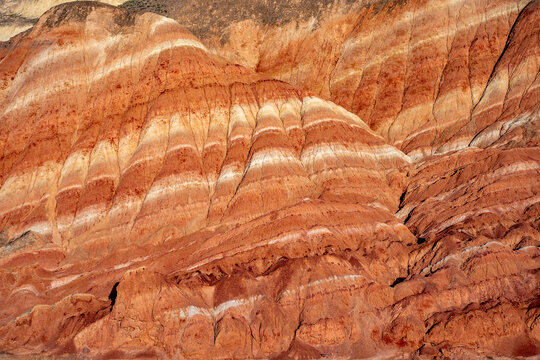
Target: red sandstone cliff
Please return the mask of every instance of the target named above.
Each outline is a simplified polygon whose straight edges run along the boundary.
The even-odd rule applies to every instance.
[[[47,11],[30,31],[13,38],[0,52],[0,352],[17,355],[76,353],[88,357],[235,358],[359,358],[531,356],[539,354],[540,156],[538,140],[540,2],[438,1],[391,2],[381,6],[338,6],[322,14],[317,28],[277,24],[261,33],[241,31],[246,23],[233,23],[228,42],[216,44],[209,38],[200,40],[172,19],[149,13],[134,13],[110,6],[84,2],[64,4]],[[235,45],[257,41],[240,52]]]

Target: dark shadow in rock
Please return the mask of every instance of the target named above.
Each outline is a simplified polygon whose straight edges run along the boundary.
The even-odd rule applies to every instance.
[[[113,307],[114,307],[117,296],[117,287],[119,284],[119,282],[116,282],[113,286],[113,287],[108,297],[111,302],[110,311],[112,311]]]

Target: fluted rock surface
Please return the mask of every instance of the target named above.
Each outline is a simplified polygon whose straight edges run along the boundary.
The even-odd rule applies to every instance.
[[[536,100],[538,96],[539,13],[537,1],[486,1],[415,0],[411,1],[383,1],[348,3],[337,3],[320,11],[322,15],[281,24],[265,25],[248,19],[231,24],[224,32],[228,41],[220,43],[208,41],[213,51],[225,57],[315,93],[340,105],[359,116],[390,143],[415,158],[495,141],[493,133],[497,130],[525,133],[526,141],[537,141],[539,108]],[[524,122],[533,123],[523,127]],[[472,140],[479,137],[486,140]]]
[[[537,104],[539,60],[538,2],[529,0],[475,1],[422,0],[322,1],[302,0],[293,2],[281,1],[236,1],[221,0],[211,3],[191,0],[182,2],[167,0],[130,0],[121,5],[128,9],[158,12],[174,18],[198,35],[210,52],[274,78],[282,80],[342,106],[360,117],[383,138],[415,159],[434,154],[495,142],[495,131],[506,134],[504,143],[518,135],[520,141],[537,142],[539,108]],[[51,5],[46,1],[40,0],[33,15]],[[22,7],[9,1],[4,7],[11,10]],[[531,125],[523,126],[524,118],[531,119]],[[18,23],[13,18],[5,23]]]
[[[227,45],[258,33],[231,32],[230,41],[216,47],[208,39],[200,40],[173,20],[151,13],[135,13],[91,1],[62,4],[45,13],[31,30],[14,38],[0,49],[0,352],[19,356],[75,354],[93,358],[364,358],[534,356],[540,353],[539,255],[540,235],[540,160],[538,144],[538,22],[540,2],[438,1],[334,5],[318,29],[280,25],[269,29],[261,46],[270,50],[254,57],[256,46],[234,54],[246,67],[227,62]],[[464,58],[469,62],[468,82],[462,79]],[[340,40],[324,38],[338,32],[345,34]],[[403,50],[400,40],[415,45]],[[368,109],[358,105],[370,97]]]

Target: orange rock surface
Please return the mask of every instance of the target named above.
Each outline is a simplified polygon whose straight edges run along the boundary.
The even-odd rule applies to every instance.
[[[472,140],[477,136],[495,141],[493,133],[506,123],[503,131],[524,132],[538,145],[538,73],[539,15],[537,1],[437,0],[417,0],[413,1],[376,1],[370,6],[364,3],[334,5],[318,20],[299,21],[280,26],[263,27],[256,22],[247,20],[232,24],[226,33],[230,39],[223,45],[210,42],[215,52],[233,61],[242,63],[274,77],[311,91],[344,107],[357,115],[390,143],[416,159],[478,144],[487,140]],[[523,125],[523,118],[533,125]]]
[[[91,358],[261,359],[362,358],[437,358],[534,357],[540,353],[540,248],[540,162],[538,118],[540,46],[540,2],[436,0],[361,6],[339,4],[321,16],[319,26],[289,23],[260,30],[256,22],[232,24],[228,42],[218,44],[199,39],[174,20],[151,13],[136,13],[91,1],[58,5],[44,14],[33,28],[0,47],[0,350],[10,356],[62,356],[68,354]]]

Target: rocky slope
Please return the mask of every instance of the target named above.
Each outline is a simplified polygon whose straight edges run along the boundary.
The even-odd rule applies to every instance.
[[[0,6],[0,42],[5,41],[27,29],[31,28],[40,16],[49,9],[54,6],[63,3],[63,0],[3,0]],[[100,2],[116,5],[122,4],[122,0],[104,0]]]
[[[233,19],[231,27],[195,36],[173,20],[151,13],[134,12],[94,2],[68,3],[50,9],[31,29],[3,45],[0,58],[0,351],[17,356],[76,354],[83,357],[126,358],[363,358],[533,356],[539,354],[540,156],[538,140],[540,2],[463,2],[427,1],[326,4],[313,20],[278,23],[270,17],[261,33],[259,20]],[[228,34],[221,43],[213,37]],[[285,7],[293,13],[302,7]]]
[[[233,61],[238,62],[327,98],[356,114],[390,143],[416,159],[429,155],[464,148],[487,126],[496,123],[495,128],[500,128],[503,122],[523,116],[537,123],[539,109],[535,101],[516,104],[522,98],[537,98],[538,48],[538,15],[534,1],[462,1],[430,0],[426,1],[398,1],[348,4],[336,3],[317,18],[293,21],[284,25],[264,25],[259,21],[247,20],[236,22],[223,31],[227,41],[220,43],[207,40],[213,51]],[[522,11],[521,21],[515,22]]]

